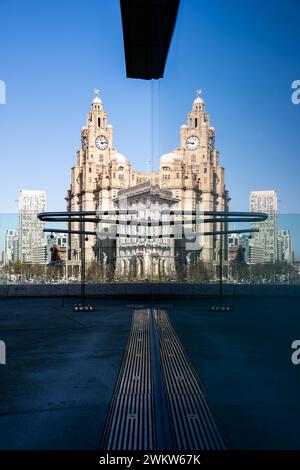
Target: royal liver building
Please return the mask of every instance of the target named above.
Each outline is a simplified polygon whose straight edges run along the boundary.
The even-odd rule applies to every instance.
[[[180,129],[180,145],[171,152],[161,156],[158,172],[145,173],[134,170],[129,160],[114,147],[112,125],[108,123],[108,115],[105,111],[97,89],[87,117],[86,125],[81,132],[81,148],[77,153],[77,161],[72,170],[71,185],[66,199],[69,211],[95,211],[125,209],[135,212],[128,216],[118,216],[123,223],[117,225],[112,222],[116,217],[106,215],[107,222],[96,225],[90,221],[85,223],[85,231],[97,231],[97,235],[89,235],[85,244],[86,262],[94,261],[116,279],[136,279],[161,278],[176,279],[183,268],[188,270],[192,264],[200,260],[213,264],[218,262],[219,252],[219,239],[215,236],[202,236],[198,233],[217,230],[216,223],[198,223],[181,227],[182,215],[169,215],[167,211],[227,211],[229,199],[224,182],[224,169],[219,163],[219,154],[214,145],[216,131],[210,125],[210,119],[199,91],[192,105],[192,110],[187,115],[187,121]],[[77,234],[70,236],[69,258],[71,263],[80,263],[82,238]],[[78,230],[78,224],[72,223],[72,228]],[[173,222],[170,227],[168,221]]]

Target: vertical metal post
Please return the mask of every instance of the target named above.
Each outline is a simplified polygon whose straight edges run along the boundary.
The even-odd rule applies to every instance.
[[[220,258],[219,273],[219,296],[221,301],[223,297],[223,232],[222,234],[223,228],[223,224],[221,221],[220,228],[220,232],[221,230],[220,237],[220,251],[219,249],[220,255],[219,253]]]
[[[82,222],[81,225],[81,302],[84,307],[85,305],[85,232],[85,222]]]

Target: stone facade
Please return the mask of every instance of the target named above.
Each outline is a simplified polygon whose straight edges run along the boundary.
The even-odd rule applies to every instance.
[[[69,211],[110,210],[119,208],[119,197],[126,192],[131,206],[136,207],[142,199],[149,205],[153,197],[160,208],[167,206],[183,210],[214,211],[227,211],[229,199],[224,182],[224,169],[219,163],[219,154],[215,147],[215,130],[210,125],[210,120],[203,101],[198,94],[192,105],[192,110],[187,115],[187,123],[180,128],[180,146],[161,157],[158,172],[144,173],[133,169],[129,160],[114,147],[112,126],[108,122],[108,116],[97,93],[91,105],[91,109],[87,116],[86,126],[81,131],[81,148],[77,153],[77,163],[72,169],[71,185],[66,199]],[[130,239],[128,239],[127,247],[122,251],[121,242],[99,243],[94,236],[90,236],[86,242],[86,261],[99,260],[108,264],[114,263],[117,277],[122,272],[121,265],[126,273],[130,272],[130,261],[125,262],[124,251],[129,259],[134,255],[136,270],[144,278],[153,273],[153,266],[149,261],[151,257],[147,250],[134,252],[133,244],[129,249]],[[203,237],[203,242],[197,248],[197,257],[209,262],[217,262],[219,250],[217,237]],[[156,252],[159,259],[169,250],[170,262],[164,263],[170,276],[173,275],[174,268],[175,244],[160,239],[161,249],[157,246],[152,253]],[[75,262],[80,259],[80,237],[72,234],[69,241],[70,247],[69,258]],[[216,223],[204,223],[205,231],[212,231],[218,228]],[[95,224],[86,221],[85,230],[95,230]],[[163,248],[163,243],[169,243],[167,251]],[[131,196],[134,192],[138,192],[138,199]],[[72,229],[78,229],[78,224],[71,224]],[[156,194],[151,193],[151,187],[156,189]],[[162,265],[155,270],[161,273]],[[189,247],[187,243],[184,248],[189,252]],[[151,210],[147,217],[152,218]],[[109,248],[113,254],[108,256]],[[151,267],[151,273],[145,266]],[[198,227],[190,228],[198,231]],[[143,258],[142,266],[139,260]],[[188,252],[184,258],[188,259]],[[119,256],[124,258],[121,262]],[[190,248],[195,251],[195,246]]]
[[[122,225],[118,228],[116,242],[116,265],[115,270],[116,278],[139,279],[143,279],[148,277],[152,279],[171,278],[176,279],[175,254],[175,239],[164,235],[168,235],[173,229],[167,224],[170,217],[168,214],[162,214],[162,211],[168,211],[177,207],[178,201],[172,196],[172,192],[167,190],[163,190],[157,185],[152,185],[149,181],[133,187],[119,192],[118,197],[114,200],[115,204],[118,209],[125,209],[136,211],[136,214],[127,216],[120,216],[120,220],[130,220],[131,224]],[[160,220],[167,225],[159,225]],[[148,226],[150,220],[152,225]]]

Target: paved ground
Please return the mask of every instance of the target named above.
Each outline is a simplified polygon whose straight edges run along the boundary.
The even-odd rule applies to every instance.
[[[210,313],[206,307],[213,302],[208,300],[176,303],[176,307],[170,310],[170,318],[207,389],[209,396],[219,413],[231,439],[233,448],[256,449],[300,449],[300,435],[298,431],[300,420],[300,365],[296,366],[291,363],[291,344],[294,339],[300,339],[300,312],[299,299],[277,298],[278,299],[244,298],[230,303],[233,311],[225,313]]]
[[[7,343],[7,365],[0,367],[0,449],[97,449],[118,370],[126,344],[131,322],[132,307],[125,301],[96,300],[97,311],[93,313],[76,313],[71,310],[72,300],[68,299],[63,307],[60,299],[9,299],[0,301],[0,338]],[[214,313],[208,311],[211,300],[169,301],[173,306],[167,309],[176,331],[204,382],[212,402],[217,409],[230,437],[234,448],[291,448],[300,449],[300,435],[297,428],[300,418],[300,366],[292,366],[290,345],[294,339],[300,339],[300,317],[299,298],[260,299],[243,298],[232,301],[232,312]]]
[[[76,313],[71,311],[69,300],[63,308],[60,299],[24,299],[0,301],[0,338],[7,343],[7,364],[0,367],[0,449],[52,449],[98,449],[102,429],[131,324],[131,309],[126,308],[127,302],[95,301],[97,313]]]

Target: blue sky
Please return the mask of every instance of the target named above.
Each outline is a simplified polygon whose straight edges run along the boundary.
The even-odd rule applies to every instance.
[[[85,121],[95,87],[99,87],[104,105],[113,126],[116,146],[138,169],[146,169],[146,159],[152,159],[155,168],[161,154],[170,151],[179,144],[179,126],[185,122],[186,114],[191,108],[195,89],[200,87],[213,125],[216,129],[216,145],[220,152],[220,160],[225,169],[226,184],[231,196],[231,210],[249,210],[249,191],[257,189],[277,189],[280,201],[279,210],[286,213],[300,213],[299,157],[300,139],[300,105],[296,106],[291,103],[291,82],[300,78],[299,23],[300,4],[298,0],[277,1],[201,0],[181,0],[179,15],[168,58],[164,79],[153,84],[146,81],[126,79],[120,13],[118,0],[97,0],[74,1],[0,0],[0,79],[7,83],[7,105],[0,105],[0,135],[1,185],[0,214],[17,212],[16,200],[20,189],[42,189],[47,191],[47,208],[52,211],[65,209],[64,198],[70,182],[70,168],[75,162],[75,153],[80,144],[80,131]],[[151,104],[154,100],[155,126],[154,147],[151,121]]]

